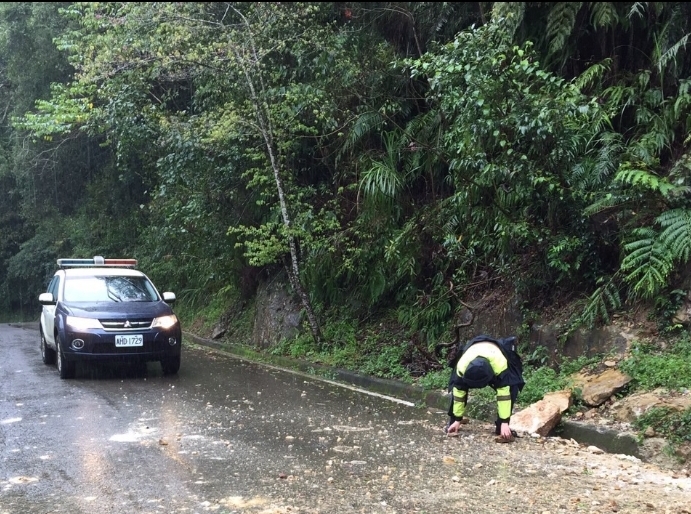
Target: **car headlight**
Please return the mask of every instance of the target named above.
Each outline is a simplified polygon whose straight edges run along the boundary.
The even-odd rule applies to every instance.
[[[102,327],[98,319],[90,318],[85,318],[70,316],[66,316],[66,324],[72,328],[77,330],[94,329],[98,329]]]
[[[161,327],[159,328],[167,329],[172,327],[179,322],[175,315],[168,315],[166,316],[158,317],[154,319],[151,326],[154,328]]]

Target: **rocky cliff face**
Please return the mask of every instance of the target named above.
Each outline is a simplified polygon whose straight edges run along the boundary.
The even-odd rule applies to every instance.
[[[294,338],[299,332],[302,319],[302,308],[298,299],[291,293],[285,277],[278,276],[270,280],[260,283],[257,293],[252,342],[255,347],[265,349],[273,346],[285,339]]]
[[[638,334],[632,323],[613,325],[591,330],[577,330],[562,342],[559,337],[564,331],[563,324],[558,320],[547,319],[527,322],[521,309],[521,299],[501,292],[494,292],[464,306],[457,312],[456,322],[460,327],[461,340],[468,340],[479,334],[486,334],[498,337],[517,335],[525,337],[526,329],[529,333],[529,348],[543,347],[547,350],[550,364],[558,364],[563,357],[591,356],[605,354],[624,354],[630,343]],[[261,283],[257,292],[252,341],[253,345],[260,348],[268,348],[285,339],[293,338],[299,333],[302,320],[302,307],[299,301],[291,292],[286,277],[279,275]]]

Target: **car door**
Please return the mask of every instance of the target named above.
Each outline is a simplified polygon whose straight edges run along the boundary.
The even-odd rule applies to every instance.
[[[55,304],[52,305],[43,305],[41,316],[41,323],[45,339],[49,344],[50,346],[55,347],[54,326],[56,306]],[[49,284],[47,292],[52,294],[54,300],[57,300],[60,281],[60,275],[55,275]]]

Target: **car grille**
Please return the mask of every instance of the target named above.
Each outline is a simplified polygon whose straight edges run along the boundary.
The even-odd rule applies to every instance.
[[[153,320],[152,318],[141,318],[139,319],[124,320],[120,319],[115,320],[111,319],[105,319],[99,320],[105,330],[119,331],[120,330],[126,331],[133,330],[139,330],[147,328],[150,328]]]

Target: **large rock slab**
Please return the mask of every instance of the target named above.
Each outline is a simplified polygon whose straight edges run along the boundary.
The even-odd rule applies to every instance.
[[[561,411],[559,405],[543,399],[516,413],[511,416],[510,427],[517,432],[521,433],[536,434],[545,437],[561,421]]]
[[[618,421],[627,422],[632,422],[652,408],[665,408],[680,412],[685,410],[691,408],[691,394],[673,396],[664,391],[651,391],[653,392],[637,393],[633,394],[615,402],[610,409],[612,417]]]
[[[598,374],[592,375],[588,375],[581,373],[572,376],[573,387],[581,390],[582,399],[585,404],[592,407],[598,407],[629,384],[632,378],[617,369],[611,368]]]
[[[547,393],[543,396],[543,400],[547,401],[556,405],[559,409],[562,414],[568,410],[572,406],[573,402],[573,394],[571,390],[563,390]]]

